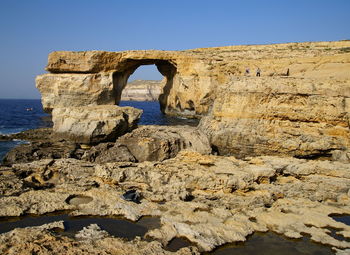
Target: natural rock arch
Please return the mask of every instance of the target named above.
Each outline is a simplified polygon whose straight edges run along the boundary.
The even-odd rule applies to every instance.
[[[248,155],[276,154],[291,155],[301,157],[317,156],[347,150],[350,146],[349,120],[350,116],[350,73],[348,72],[350,65],[348,49],[350,45],[348,41],[337,42],[299,43],[267,45],[234,46],[178,51],[145,50],[118,52],[90,51],[82,52],[54,52],[50,54],[46,70],[51,73],[37,76],[36,84],[42,95],[43,108],[47,111],[62,107],[81,107],[101,105],[115,105],[130,75],[138,66],[146,64],[156,64],[161,73],[167,77],[167,83],[159,100],[163,113],[187,117],[202,117],[198,128],[207,134],[212,145],[221,154],[241,156]],[[244,75],[247,67],[261,69],[261,78],[254,75]],[[290,75],[285,77],[286,70],[290,70]]]
[[[120,70],[113,72],[113,82],[115,93],[115,103],[119,104],[123,89],[126,87],[128,79],[134,72],[137,68],[143,65],[150,65],[154,64],[157,68],[160,73],[165,77],[165,81],[162,85],[162,92],[159,97],[160,108],[162,112],[166,112],[165,111],[168,101],[168,96],[173,85],[174,77],[176,73],[177,69],[175,64],[169,61],[165,60],[153,59],[139,60],[127,59],[123,64],[123,68],[117,68]]]
[[[211,75],[207,67],[207,59],[198,59],[194,55],[183,52],[175,52],[150,50],[147,51],[107,52],[99,51],[77,52],[54,52],[50,54],[46,70],[51,73],[37,76],[36,85],[42,95],[42,102],[45,111],[50,112],[55,108],[62,107],[97,105],[111,105],[120,102],[121,93],[126,85],[128,77],[141,65],[155,64],[159,71],[166,79],[159,100],[162,112],[171,115],[190,117],[198,117],[208,112],[210,99],[210,91],[217,83],[217,77]]]

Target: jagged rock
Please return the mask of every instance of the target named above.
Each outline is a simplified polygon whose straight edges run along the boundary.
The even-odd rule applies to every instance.
[[[0,253],[4,255],[17,254],[80,254],[103,255],[111,254],[126,255],[132,254],[137,255],[142,255],[146,254],[155,255],[198,255],[200,254],[197,249],[193,247],[187,248],[183,248],[176,252],[172,252],[164,250],[160,242],[154,241],[149,242],[136,238],[130,242],[119,238],[112,237],[108,235],[101,235],[99,239],[92,239],[88,242],[86,239],[80,240],[75,239],[55,233],[47,229],[41,229],[37,227],[31,227],[29,228],[19,228],[9,232],[0,235]]]
[[[89,226],[85,227],[74,236],[77,238],[85,240],[83,241],[88,241],[101,239],[106,237],[109,236],[108,232],[103,230],[96,224],[90,224]]]
[[[334,150],[332,153],[332,158],[333,160],[342,162],[346,163],[350,163],[350,151],[348,150],[344,151],[338,150]]]
[[[52,140],[52,128],[37,128],[39,129],[35,129],[23,131],[19,133],[9,135],[8,137],[11,139],[16,139],[30,141],[36,141],[40,142]]]
[[[255,157],[239,160],[235,158],[201,154],[191,151],[181,151],[176,157],[162,162],[144,162],[140,163],[122,162],[99,164],[73,159],[44,160],[14,165],[5,171],[17,173],[17,178],[23,181],[34,181],[46,186],[45,190],[29,187],[18,194],[0,198],[0,216],[17,216],[26,213],[40,214],[62,210],[71,210],[71,215],[123,215],[127,218],[134,221],[145,215],[160,216],[161,227],[148,232],[147,236],[156,239],[165,246],[172,238],[181,236],[186,237],[202,251],[208,251],[227,242],[244,241],[252,232],[270,230],[294,238],[299,238],[306,232],[312,240],[338,248],[345,249],[350,247],[350,242],[338,240],[331,236],[328,228],[337,229],[337,234],[346,238],[350,237],[350,226],[332,219],[331,214],[350,214],[350,204],[349,189],[350,185],[349,164],[340,162],[298,159],[290,157],[281,158],[273,156]],[[125,201],[120,197],[127,189],[136,189],[142,193],[143,199],[138,204]],[[0,235],[0,246],[4,241],[13,245],[15,238],[24,230],[14,230],[11,235],[4,234]],[[67,202],[73,195],[93,198],[89,203],[70,204]],[[35,241],[24,239],[16,245],[20,246],[24,243],[30,246]],[[52,239],[48,244],[54,244],[56,240]]]
[[[45,135],[42,141],[33,142],[29,144],[22,144],[10,150],[5,156],[3,160],[2,164],[6,165],[10,165],[14,164],[19,163],[31,162],[36,160],[45,159],[72,158],[80,158],[83,153],[84,153],[77,144],[67,141],[50,141],[43,142],[45,139]]]
[[[80,143],[94,144],[105,141],[115,141],[116,138],[135,128],[138,121],[142,113],[142,110],[129,107],[122,107],[107,105],[103,106],[74,107],[62,108],[55,108],[52,113],[54,126],[53,129],[55,137],[59,137],[68,140],[74,141]]]
[[[24,190],[23,180],[20,179],[11,171],[9,169],[3,168],[0,174],[0,196],[10,196],[22,193]]]

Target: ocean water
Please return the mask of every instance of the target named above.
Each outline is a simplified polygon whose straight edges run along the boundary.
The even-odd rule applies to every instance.
[[[0,134],[8,134],[17,133],[26,130],[41,127],[46,127],[51,124],[46,120],[47,114],[43,112],[41,101],[35,99],[31,100],[23,99],[0,99]]]
[[[50,116],[43,111],[41,102],[39,99],[35,100],[19,99],[0,99],[0,134],[11,134],[20,132],[25,130],[51,126]],[[186,119],[166,116],[161,113],[159,103],[157,102],[122,101],[119,106],[131,106],[144,110],[138,125],[195,125],[199,122],[196,120]],[[5,154],[13,147],[23,142],[24,141],[0,141],[0,162],[1,162]]]
[[[186,125],[195,126],[198,124],[198,120],[194,119],[190,119],[168,116],[164,115],[160,110],[160,106],[158,101],[121,101],[119,106],[131,106],[136,108],[141,109],[144,111],[139,122],[139,125]]]
[[[29,100],[31,99],[0,99],[0,134],[11,134],[20,132],[25,130],[42,127],[46,127],[52,125],[48,117],[49,115],[43,112],[41,101],[38,99]],[[24,142],[22,141],[0,141],[0,163],[4,156],[10,149],[19,144]]]

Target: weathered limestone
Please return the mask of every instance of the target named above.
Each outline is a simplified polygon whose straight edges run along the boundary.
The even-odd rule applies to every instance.
[[[112,103],[113,99],[118,102],[122,91],[126,84],[128,78],[140,65],[149,64],[155,64],[159,70],[166,78],[160,101],[165,112],[192,116],[207,113],[211,103],[211,97],[216,88],[230,81],[231,77],[244,75],[246,68],[250,68],[254,76],[256,67],[260,67],[263,76],[278,76],[285,75],[288,68],[291,76],[299,78],[328,78],[333,77],[343,80],[349,79],[350,75],[347,71],[350,67],[350,59],[349,55],[350,42],[346,41],[337,42],[321,42],[244,46],[234,46],[198,49],[183,51],[159,51],[155,50],[115,52],[92,51],[84,52],[54,52],[49,55],[47,70],[52,73],[47,77],[57,77],[57,81],[53,79],[51,85],[47,86],[43,83],[45,75],[37,80],[37,88],[47,97],[45,90],[62,87],[59,81],[63,73],[74,75],[92,76],[98,73],[102,75],[107,73],[110,80],[114,85],[113,92],[105,97],[106,102]],[[66,89],[55,96],[68,101],[75,97],[75,104],[79,104],[80,99],[73,95],[75,91]],[[60,106],[63,102],[56,101],[49,105],[44,102],[49,100],[43,98],[44,107],[48,109]],[[101,85],[96,82],[94,88],[98,89]],[[85,105],[89,102],[82,100],[80,105]]]
[[[350,113],[350,80],[339,82],[333,79],[319,81],[314,79],[277,78],[267,77],[241,77],[232,79],[230,83],[216,90],[216,97],[211,112],[201,120],[200,129],[208,134],[212,145],[222,154],[236,155],[242,157],[249,155],[275,154],[281,154],[299,156],[326,156],[330,157],[333,150],[344,150],[350,146],[350,131],[349,127]]]
[[[192,150],[204,154],[211,154],[211,148],[208,139],[204,134],[193,127],[187,127],[175,126],[171,127],[153,126],[143,126],[117,139],[117,144],[121,144],[127,147],[130,152],[134,155],[138,162],[147,161],[160,161],[175,157],[182,149]]]
[[[83,74],[71,73],[73,74],[45,74],[37,76],[36,81],[37,87],[42,95],[42,103],[45,111],[50,112],[55,108],[60,107],[69,107],[93,105],[112,105],[116,103],[116,93],[114,89],[113,79],[113,75],[110,71],[105,73]]]
[[[192,151],[182,151],[175,158],[159,162],[145,162],[139,163],[121,162],[101,164],[90,163],[73,159],[43,160],[30,163],[17,164],[5,169],[8,177],[15,175],[25,186],[21,189],[11,185],[11,178],[3,179],[5,185],[0,186],[0,193],[9,195],[0,199],[0,216],[17,216],[29,213],[40,214],[63,210],[71,210],[71,215],[123,215],[127,218],[134,221],[145,215],[160,216],[161,227],[149,231],[146,236],[157,241],[139,243],[138,239],[122,243],[132,249],[143,247],[158,243],[157,254],[167,254],[163,247],[174,237],[186,237],[201,251],[208,251],[228,242],[245,241],[248,235],[256,231],[273,231],[291,238],[301,238],[306,232],[313,241],[344,250],[350,248],[348,238],[343,241],[337,239],[330,233],[330,229],[334,229],[339,237],[350,238],[350,226],[332,219],[331,214],[350,214],[350,185],[349,164],[337,162],[299,159],[284,157],[265,156],[239,160],[235,158],[200,154]],[[59,250],[60,244],[64,243],[70,251],[79,251],[85,242],[85,249],[91,248],[94,253],[110,251],[110,247],[120,243],[119,239],[104,235],[97,239],[90,238],[79,240],[48,234],[43,226],[40,230],[43,238],[38,238],[38,232],[32,228],[20,229],[0,235],[0,252],[7,254],[3,249],[9,245],[19,253],[34,245],[37,249],[52,247]],[[125,201],[121,197],[124,191],[131,188],[136,189],[143,195],[140,204]],[[71,195],[89,197],[89,202],[79,204],[69,203],[68,199]],[[86,244],[86,239],[93,243]],[[108,243],[112,246],[102,245]]]
[[[116,143],[104,143],[97,145],[86,151],[82,157],[82,159],[97,163],[118,162],[124,162],[163,161],[163,160],[175,157],[182,149],[192,150],[200,153],[207,154],[211,154],[211,148],[208,139],[204,134],[193,127],[169,126],[156,126],[146,125],[138,128],[118,138]]]
[[[16,229],[0,236],[0,251],[2,255],[13,254],[80,254],[103,255],[111,254],[126,255],[132,254],[139,255],[149,254],[154,255],[199,255],[198,249],[194,248],[183,248],[176,252],[165,251],[160,243],[156,241],[148,242],[141,240],[141,238],[135,238],[135,240],[127,241],[120,238],[116,238],[109,235],[104,231],[95,226],[90,226],[87,230],[79,232],[78,239],[65,236],[57,236],[57,233],[54,233],[55,226],[46,226],[44,227],[30,227],[22,229]]]
[[[333,151],[344,151],[349,148],[349,119],[350,41],[339,41],[337,42],[317,42],[208,48],[183,51],[159,51],[155,50],[115,52],[92,51],[86,52],[54,52],[50,54],[47,69],[50,73],[37,77],[37,86],[41,93],[44,108],[48,111],[58,107],[110,104],[118,103],[129,76],[141,65],[154,64],[165,77],[159,97],[161,109],[166,114],[200,118],[207,115],[201,126],[208,135],[213,146],[219,153],[244,156],[250,153],[257,154],[278,154],[311,157],[323,155],[331,155]],[[255,71],[259,66],[262,77],[255,77]],[[251,73],[244,73],[248,67]]]
[[[81,143],[93,144],[105,141],[115,141],[116,138],[131,130],[136,127],[136,124],[141,115],[142,110],[129,107],[121,107],[110,105],[106,105],[102,106],[73,107],[59,108],[55,108],[52,113],[53,121],[54,125],[53,129],[55,136]]]

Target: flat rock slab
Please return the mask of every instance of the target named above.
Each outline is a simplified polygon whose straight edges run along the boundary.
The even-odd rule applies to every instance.
[[[100,106],[68,107],[66,108],[55,108],[52,113],[53,121],[54,125],[53,129],[55,137],[80,143],[93,144],[105,141],[115,141],[115,139],[136,127],[137,122],[142,114],[142,110],[130,107],[121,107],[113,105],[102,105]]]

